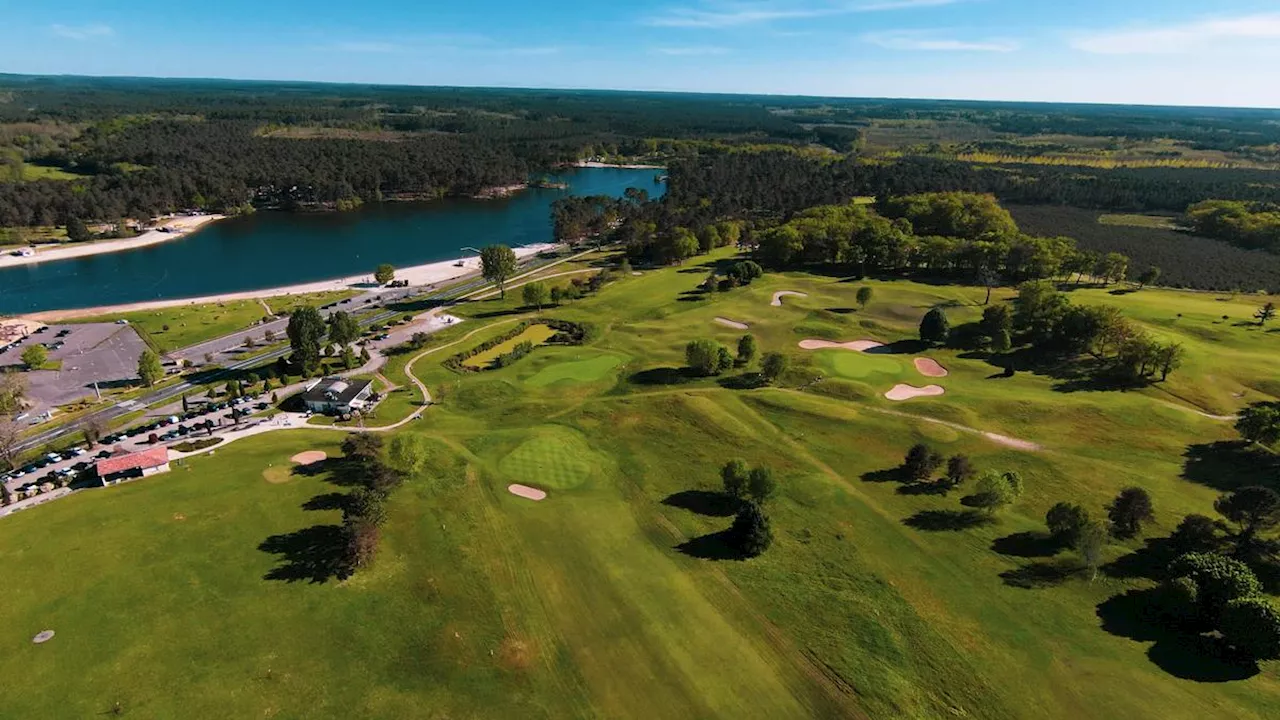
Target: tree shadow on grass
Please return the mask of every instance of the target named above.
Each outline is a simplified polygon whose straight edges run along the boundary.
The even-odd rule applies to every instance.
[[[525,311],[519,308],[513,309],[504,309],[494,310],[473,314],[474,319],[488,319],[521,314]]]
[[[1147,578],[1155,580],[1162,580],[1166,577],[1169,564],[1180,554],[1167,537],[1145,539],[1143,547],[1115,559],[1100,569],[1109,576],[1117,578]]]
[[[279,557],[280,564],[265,575],[263,579],[290,582],[305,581],[318,584],[343,575],[343,558],[347,541],[342,527],[335,525],[316,525],[290,533],[271,536],[259,545],[259,550]]]
[[[727,560],[743,560],[747,558],[732,544],[729,529],[693,538],[675,547],[680,552],[695,558],[720,561]]]
[[[897,488],[896,492],[901,495],[910,496],[946,496],[952,488],[951,484],[944,480],[940,481],[918,482],[905,483]]]
[[[757,372],[745,372],[741,374],[717,379],[717,384],[726,389],[735,390],[748,390],[757,389],[766,386],[767,383],[762,375]]]
[[[1280,491],[1280,457],[1260,450],[1243,441],[1220,441],[1189,446],[1184,454],[1183,478],[1222,491],[1229,491],[1252,485],[1260,485]]]
[[[1102,629],[1111,634],[1142,642],[1153,642],[1147,653],[1148,658],[1164,671],[1178,678],[1198,682],[1215,683],[1245,680],[1259,673],[1256,662],[1232,657],[1217,639],[1192,632],[1183,632],[1169,626],[1168,621],[1160,617],[1158,591],[1154,589],[1129,591],[1112,597],[1096,606]]]
[[[659,367],[643,370],[632,374],[629,378],[631,383],[639,385],[672,385],[683,384],[694,381],[696,378],[689,368],[679,367]]]
[[[1063,550],[1060,542],[1047,533],[1041,532],[1027,531],[1013,534],[994,540],[991,547],[993,551],[1003,555],[1026,558],[1043,557],[1051,557]]]
[[[827,308],[827,311],[830,312],[842,315],[846,315],[856,313],[858,309],[850,307],[834,307],[832,308]]]
[[[350,496],[345,493],[338,493],[326,493],[313,497],[302,505],[302,509],[309,511],[322,511],[335,510],[344,511],[349,507]]]
[[[904,523],[908,526],[920,530],[932,532],[949,532],[966,530],[989,524],[993,521],[991,517],[984,513],[974,510],[925,510],[917,513],[905,519]]]
[[[915,354],[922,352],[931,348],[933,346],[920,340],[901,340],[884,345],[866,350],[866,354],[880,355]]]
[[[1026,589],[1038,589],[1056,586],[1073,577],[1080,575],[1082,569],[1077,562],[1063,560],[1041,561],[1025,564],[1017,568],[1000,573],[1001,580],[1008,586]]]
[[[861,475],[861,479],[865,482],[874,482],[878,483],[891,482],[899,482],[905,480],[905,473],[902,467],[897,467],[867,472]]]
[[[669,495],[662,501],[662,505],[667,505],[710,517],[732,517],[738,510],[742,503],[736,498],[717,491],[707,490],[681,490],[680,492]]]

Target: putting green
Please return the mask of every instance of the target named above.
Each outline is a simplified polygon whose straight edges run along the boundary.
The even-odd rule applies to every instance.
[[[558,363],[545,367],[524,382],[531,387],[543,387],[564,381],[577,382],[590,382],[602,379],[625,361],[621,356],[605,354],[585,359]]]
[[[901,362],[889,356],[863,353],[837,349],[820,351],[816,355],[818,364],[836,376],[853,379],[863,379],[875,374],[896,376],[902,373],[903,367]]]
[[[500,471],[514,481],[545,489],[567,490],[581,486],[600,471],[601,459],[579,433],[561,426],[543,426],[534,430],[534,434],[502,459],[499,463]]]

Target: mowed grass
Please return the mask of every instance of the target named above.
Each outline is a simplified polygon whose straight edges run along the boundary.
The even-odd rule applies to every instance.
[[[241,300],[194,304],[154,310],[144,310],[92,317],[78,318],[70,322],[82,323],[99,322],[114,322],[120,319],[127,320],[147,343],[159,352],[168,352],[243,330],[249,332],[252,324],[267,316],[267,308],[281,316],[298,308],[309,305],[317,307],[354,296],[354,291],[331,291],[265,298],[261,300]]]
[[[537,324],[530,326],[514,337],[487,350],[477,354],[465,360],[463,364],[470,368],[481,369],[488,368],[499,356],[510,352],[518,345],[528,342],[536,346],[543,344],[556,334],[555,330],[547,325]]]
[[[1179,226],[1175,218],[1163,215],[1125,214],[1103,214],[1098,217],[1098,223],[1106,225],[1151,228],[1169,230],[1176,230]]]
[[[300,449],[333,449],[342,436],[317,430],[279,433],[235,443],[166,476],[71,498],[0,522],[0,606],[6,607],[0,673],[21,678],[27,692],[0,694],[0,717],[81,716],[104,712],[118,699],[130,714],[163,717],[686,717],[1264,718],[1280,716],[1280,673],[1272,663],[1253,675],[1203,681],[1212,661],[1174,643],[1126,631],[1135,622],[1107,601],[1154,581],[1122,570],[1143,540],[1110,543],[1107,570],[1091,583],[1069,550],[1053,553],[1032,543],[1047,509],[1062,499],[1081,503],[1097,516],[1120,488],[1139,484],[1153,496],[1157,517],[1146,537],[1165,537],[1186,513],[1210,514],[1220,488],[1238,480],[1191,461],[1197,449],[1234,436],[1229,423],[1191,412],[1198,407],[1233,411],[1249,399],[1266,397],[1277,335],[1213,317],[1242,317],[1255,300],[1148,290],[1114,297],[1105,289],[1076,289],[1075,302],[1113,302],[1145,327],[1187,341],[1188,363],[1170,382],[1136,392],[1068,391],[1057,378],[1025,372],[1003,379],[980,357],[939,348],[926,352],[951,371],[946,379],[924,379],[910,356],[800,350],[803,338],[910,340],[927,308],[944,303],[954,325],[981,317],[983,289],[777,274],[727,293],[690,295],[708,268],[693,264],[620,279],[596,295],[556,308],[556,316],[599,323],[603,336],[587,347],[549,347],[507,368],[461,375],[441,366],[452,353],[501,334],[522,317],[513,298],[461,306],[467,321],[442,333],[411,369],[438,402],[404,430],[428,438],[428,466],[393,496],[376,566],[344,583],[268,580],[280,557],[257,548],[268,537],[338,522],[338,512],[302,510],[311,497],[344,491],[322,475],[272,485],[262,478]],[[1026,480],[1026,495],[991,522],[964,521],[962,495],[903,494],[890,475],[910,446],[923,440],[946,454],[965,453],[982,469],[1017,470]],[[734,456],[772,468],[781,488],[768,507],[776,542],[764,556],[747,561],[724,559],[721,537],[734,509],[718,494],[720,465]],[[715,324],[716,315],[748,322],[763,352],[783,352],[793,364],[782,387],[749,389],[680,373],[685,342],[703,336],[731,345],[744,333]],[[947,395],[892,404],[880,395],[897,381],[945,384]],[[505,491],[510,482],[547,488],[548,499],[533,503]],[[993,432],[1043,445],[1034,453],[992,441],[977,431]],[[383,373],[399,384],[414,354],[395,357]],[[853,297],[864,283],[876,291],[871,305],[859,310]],[[59,633],[49,645],[31,646],[29,637],[46,627]],[[809,293],[770,306],[778,289]]]

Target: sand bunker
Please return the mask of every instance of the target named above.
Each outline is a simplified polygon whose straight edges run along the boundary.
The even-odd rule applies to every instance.
[[[719,324],[735,329],[742,330],[747,330],[749,326],[747,324],[722,317],[717,317],[713,320]]]
[[[55,636],[55,632],[52,630],[44,630],[33,637],[32,642],[36,644],[42,644],[50,640]]]
[[[798,344],[800,348],[806,350],[835,349],[841,349],[860,352],[865,352],[877,348],[884,347],[884,344],[877,341],[866,339],[861,339],[856,341],[841,343],[818,339],[805,339]]]
[[[546,498],[547,494],[545,491],[520,484],[512,484],[507,487],[509,492],[517,496],[535,501],[540,501]]]
[[[323,451],[304,451],[293,456],[289,459],[294,463],[301,465],[310,465],[325,460],[328,455]]]
[[[926,377],[945,377],[949,374],[947,370],[936,361],[930,358],[915,358],[913,362],[916,370]]]
[[[780,291],[773,294],[771,302],[771,306],[782,307],[782,298],[790,296],[799,297],[808,297],[807,293],[792,291]]]
[[[886,398],[895,401],[903,401],[917,397],[930,396],[939,396],[945,393],[944,388],[936,385],[929,385],[921,388],[906,384],[898,384],[884,394]]]

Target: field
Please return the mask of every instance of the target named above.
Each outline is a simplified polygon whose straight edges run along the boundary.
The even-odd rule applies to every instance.
[[[1213,442],[1234,437],[1229,423],[1206,416],[1280,395],[1273,364],[1280,335],[1243,324],[1257,301],[1150,289],[1117,297],[1094,287],[1071,292],[1074,302],[1112,302],[1151,331],[1187,344],[1187,364],[1165,384],[1127,393],[1082,390],[1028,371],[1001,380],[984,360],[946,349],[927,352],[951,372],[945,379],[923,379],[906,356],[799,349],[800,340],[910,340],[925,309],[944,302],[954,325],[980,316],[983,289],[771,273],[747,288],[709,296],[687,295],[708,273],[699,266],[648,271],[548,313],[602,325],[602,337],[587,347],[546,347],[505,369],[461,375],[441,365],[453,353],[500,335],[522,317],[516,295],[455,307],[468,320],[442,332],[421,352],[397,356],[383,374],[403,386],[411,373],[429,386],[435,405],[403,430],[429,439],[428,466],[393,496],[376,565],[342,583],[329,576],[326,558],[339,515],[333,508],[342,477],[282,474],[292,453],[315,448],[334,454],[341,435],[325,430],[289,431],[239,441],[162,476],[65,500],[0,521],[1,588],[0,675],[22,678],[21,691],[0,694],[0,717],[78,717],[122,711],[144,717],[684,717],[1265,718],[1280,715],[1280,667],[1228,668],[1165,636],[1146,633],[1122,593],[1154,583],[1135,567],[1144,541],[1111,542],[1103,572],[1092,582],[1078,571],[1073,552],[1054,554],[1035,541],[1048,506],[1068,498],[1097,512],[1122,487],[1141,484],[1153,497],[1157,518],[1147,537],[1165,537],[1186,512],[1210,514],[1217,492],[1237,482]],[[909,446],[919,441],[1025,477],[1028,491],[1014,507],[988,523],[963,512],[960,495],[908,494],[890,475]],[[719,466],[734,456],[773,469],[782,491],[768,506],[776,542],[762,557],[729,560],[720,536],[733,511],[717,492]],[[747,323],[763,351],[785,352],[792,364],[780,387],[746,389],[729,379],[695,379],[682,372],[684,343],[702,336],[732,345],[742,333],[714,323],[716,316]],[[946,396],[895,403],[881,397],[895,382],[944,385]],[[548,490],[547,500],[531,503],[505,491],[515,481]],[[865,311],[852,300],[863,283],[876,292]],[[982,436],[978,430],[1036,444],[1036,451]],[[769,298],[780,289],[806,292],[773,308]],[[44,628],[58,635],[45,646],[28,642]]]
[[[267,315],[267,308],[281,316],[303,305],[320,306],[355,295],[355,291],[333,291],[266,298],[261,300],[242,300],[197,304],[160,309],[128,312],[102,316],[77,318],[69,321],[79,323],[112,322],[122,318],[130,322],[147,343],[159,352],[168,352],[243,330]]]
[[[1161,283],[1171,287],[1208,290],[1252,292],[1261,289],[1280,293],[1280,257],[1266,252],[1245,250],[1220,241],[1176,231],[1160,224],[1163,219],[1156,216],[1102,214],[1094,210],[1046,205],[1042,206],[1010,206],[1009,210],[1022,230],[1030,234],[1048,236],[1067,236],[1076,240],[1079,248],[1101,253],[1119,252],[1131,257],[1130,276],[1135,276],[1151,265],[1162,269]]]
[[[514,337],[465,360],[464,365],[476,369],[484,369],[489,367],[499,356],[510,352],[522,343],[529,342],[536,346],[543,344],[555,334],[555,330],[546,325],[536,324],[530,326]]]

